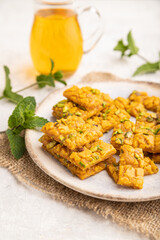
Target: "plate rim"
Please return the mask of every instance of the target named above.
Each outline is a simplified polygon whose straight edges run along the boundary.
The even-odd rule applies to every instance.
[[[84,190],[84,191],[68,183],[64,182],[62,178],[59,178],[51,172],[43,165],[42,164],[38,157],[34,152],[32,145],[29,140],[30,133],[35,130],[27,129],[25,133],[25,141],[27,150],[30,156],[36,165],[44,172],[56,181],[65,186],[75,191],[88,196],[100,199],[105,200],[120,202],[141,202],[155,200],[160,199],[160,194],[149,197],[140,198],[136,198],[128,197],[126,198],[119,195],[114,194],[114,196],[110,194],[99,194],[92,192],[91,192]],[[117,76],[111,73],[99,72],[92,72],[87,74],[76,84],[76,85],[92,83],[97,83],[101,81],[105,82],[108,81],[129,82],[142,84],[153,85],[152,86],[160,88],[160,84],[155,82],[144,81],[140,81],[134,80],[127,78],[124,79]],[[74,85],[75,84],[72,84],[65,87],[54,90],[37,105],[36,112],[37,112],[41,106],[46,100],[47,99],[56,92],[64,90]],[[97,75],[97,79],[95,79],[95,75]]]

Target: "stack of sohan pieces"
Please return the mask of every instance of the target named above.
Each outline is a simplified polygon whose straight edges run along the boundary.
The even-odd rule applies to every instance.
[[[53,108],[53,116],[59,119],[55,122],[50,122],[43,126],[42,131],[44,134],[40,140],[43,144],[43,148],[50,153],[74,174],[78,176],[80,179],[84,179],[105,169],[117,184],[138,189],[143,188],[144,176],[157,173],[159,168],[154,163],[160,163],[160,98],[154,96],[150,97],[144,92],[133,91],[127,99],[119,97],[113,100],[109,95],[101,92],[97,89],[86,87],[78,88],[76,85],[64,91],[63,95],[67,98],[57,103]],[[110,144],[98,139],[105,133],[112,129],[113,131]],[[117,153],[121,157],[118,163],[113,155]],[[131,116],[136,117],[136,122],[135,124],[129,120]],[[154,112],[147,112],[149,110]]]

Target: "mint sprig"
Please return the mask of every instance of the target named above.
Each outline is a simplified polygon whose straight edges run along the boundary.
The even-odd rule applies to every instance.
[[[128,47],[130,51],[129,56],[128,54],[129,57],[133,55],[135,55],[139,52],[139,48],[137,47],[133,38],[132,35],[131,31],[130,31],[127,36],[128,43]]]
[[[16,159],[18,159],[22,157],[25,151],[25,142],[24,137],[21,136],[21,132],[25,129],[36,129],[40,127],[41,127],[48,122],[48,120],[44,118],[37,116],[35,116],[36,102],[34,97],[26,97],[19,102],[12,113],[8,120],[8,124],[9,128],[6,132],[7,135],[9,140],[11,151],[13,155]]]
[[[23,99],[23,97],[17,93],[12,91],[11,81],[9,75],[10,75],[10,71],[8,67],[6,66],[4,66],[5,76],[5,88],[3,92],[3,94],[0,98],[1,99],[6,98],[10,101],[12,101],[12,102],[17,104],[17,103]]]
[[[16,106],[8,120],[8,126],[13,129],[18,127],[19,126],[23,126],[23,125],[27,119],[28,119],[35,115],[34,114],[36,106],[36,102],[34,97],[26,97]]]
[[[21,158],[24,154],[25,150],[26,150],[24,137],[18,136],[20,135],[14,135],[16,134],[12,131],[14,130],[8,129],[6,132],[7,135],[9,140],[10,144],[11,151],[13,155],[17,160]]]
[[[130,57],[137,54],[139,52],[139,48],[136,45],[134,40],[132,36],[132,32],[130,31],[127,36],[127,45],[126,43],[125,45],[123,40],[118,41],[118,42],[114,49],[116,51],[120,51],[121,53],[122,58],[123,56],[127,56]]]
[[[24,98],[20,95],[18,93],[35,86],[38,85],[39,88],[42,88],[48,85],[48,86],[55,87],[55,81],[59,82],[65,85],[67,85],[67,84],[63,79],[63,73],[60,71],[56,71],[58,72],[53,73],[54,65],[54,63],[52,59],[50,59],[51,63],[51,69],[49,75],[41,74],[36,77],[36,83],[30,85],[19,90],[15,92],[12,91],[11,81],[9,77],[10,71],[8,67],[6,66],[4,66],[5,75],[6,81],[5,88],[3,92],[3,94],[0,98],[1,99],[6,98],[10,101],[17,104],[19,102]]]
[[[133,77],[134,76],[141,74],[152,73],[156,72],[160,70],[160,60],[159,60],[156,62],[151,62],[149,61],[144,57],[139,54],[139,49],[136,45],[134,39],[132,35],[132,32],[130,31],[127,36],[127,40],[126,45],[123,40],[119,40],[117,44],[114,48],[115,51],[120,51],[121,53],[121,57],[125,56],[130,57],[134,55],[138,56],[140,58],[146,62],[146,63],[138,67],[136,71],[133,73]]]
[[[53,60],[51,58],[51,69],[49,74],[47,75],[41,74],[38,76],[37,76],[36,80],[39,87],[40,88],[42,88],[46,86],[46,85],[50,86],[55,87],[55,81],[58,81],[65,85],[67,85],[65,81],[63,79],[63,75],[61,71],[58,71],[53,74],[54,64]]]
[[[115,51],[120,51],[121,53],[121,57],[125,56],[126,51],[128,50],[128,46],[123,43],[123,40],[119,40],[117,44],[114,48]]]
[[[160,62],[151,63],[147,62],[149,63],[144,64],[137,68],[137,70],[133,73],[133,77],[134,76],[141,74],[150,73],[158,72],[156,71],[160,70]]]

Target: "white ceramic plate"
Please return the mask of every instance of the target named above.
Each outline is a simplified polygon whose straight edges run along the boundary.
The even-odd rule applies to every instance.
[[[160,172],[157,174],[144,177],[144,186],[142,190],[136,190],[123,187],[115,184],[109,176],[105,170],[83,181],[78,178],[74,176],[63,166],[55,159],[48,153],[41,148],[41,144],[38,140],[42,135],[42,133],[37,131],[31,130],[26,130],[26,143],[27,149],[30,155],[33,160],[45,173],[49,175],[57,181],[66,186],[74,190],[93,197],[109,200],[129,202],[144,201],[158,199],[160,198]],[[84,77],[82,82],[78,84],[79,87],[86,86],[90,86],[94,88],[97,88],[106,93],[109,93],[112,98],[117,98],[115,97],[121,96],[126,98],[133,90],[146,91],[150,95],[159,96],[160,84],[144,82],[137,82],[125,79],[121,79],[111,74],[105,73],[91,73]],[[52,116],[52,106],[54,105],[63,98],[63,91],[67,88],[62,88],[52,93],[41,103],[36,112],[37,115],[42,116],[46,118],[51,121],[55,121]],[[107,142],[109,142],[111,134],[111,130],[110,132],[104,135],[102,139]]]

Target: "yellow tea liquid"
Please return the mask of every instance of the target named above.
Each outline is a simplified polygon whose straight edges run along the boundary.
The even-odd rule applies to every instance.
[[[78,23],[77,16],[74,11],[67,9],[42,9],[36,13],[31,33],[30,43],[30,47],[31,55],[34,65],[37,71],[41,73],[49,73],[50,68],[51,64],[50,62],[50,58],[54,60],[55,66],[54,71],[60,70],[65,71],[75,71],[79,65],[83,52],[83,41],[80,28]]]

